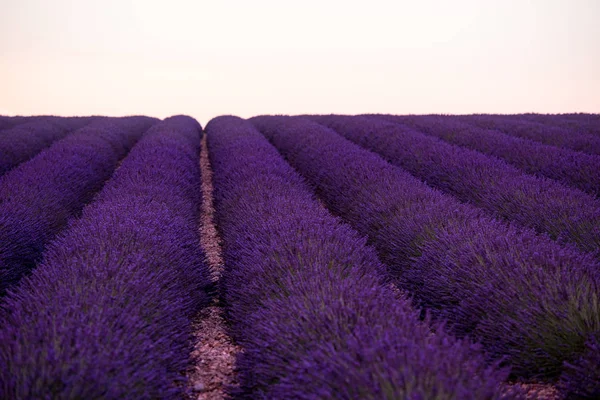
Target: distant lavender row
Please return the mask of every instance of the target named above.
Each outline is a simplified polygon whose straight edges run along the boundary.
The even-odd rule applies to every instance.
[[[13,122],[11,117],[4,116],[0,116],[0,131],[11,127],[14,126],[15,123]]]
[[[600,203],[592,196],[575,189],[567,188],[552,180],[529,175],[497,158],[488,156],[475,151],[447,143],[435,137],[428,136],[405,126],[371,118],[342,116],[316,116],[310,118],[333,129],[355,143],[381,155],[390,162],[403,168],[412,174],[424,180],[430,185],[503,218],[548,234],[553,238],[572,242],[584,251],[600,252]]]
[[[486,217],[478,210],[430,188],[400,168],[390,165],[378,156],[346,140],[330,129],[305,119],[284,117],[258,117],[251,120],[272,142],[293,166],[315,186],[318,195],[332,211],[341,216],[361,233],[367,235],[400,286],[408,288],[420,302],[438,316],[448,318],[458,333],[468,333],[483,343],[494,357],[506,356],[517,376],[555,378],[561,371],[564,360],[574,362],[584,351],[584,342],[600,331],[598,264],[591,256],[536,235],[528,230],[521,230]],[[591,375],[586,378],[592,383],[600,377]]]
[[[142,135],[156,120],[145,117],[131,117],[116,119],[101,119],[55,143],[32,159],[0,177],[0,297],[9,288],[14,285],[39,262],[43,251],[48,242],[63,229],[69,219],[80,212],[82,208],[104,184],[106,180],[110,178],[118,163]]]
[[[490,115],[471,115],[469,116],[453,116],[447,117],[463,121],[484,129],[495,129],[512,136],[519,137],[550,145],[566,148],[590,154],[600,155],[600,137],[583,132],[559,126],[551,126],[536,122],[523,119],[511,119],[504,116]]]
[[[184,386],[182,381],[191,349],[190,340],[191,316],[208,301],[209,274],[199,245],[198,228],[200,196],[200,174],[198,161],[201,133],[197,122],[188,117],[175,117],[153,126],[133,149],[94,202],[85,208],[81,218],[71,223],[65,233],[50,245],[43,262],[13,293],[6,297],[5,311],[0,316],[0,397],[8,399],[42,398],[63,399],[120,399],[183,398]]]
[[[233,335],[244,348],[237,365],[241,375],[241,389],[234,394],[242,398],[287,398],[302,399],[325,398],[356,399],[413,398],[465,399],[500,398],[499,384],[505,376],[503,372],[485,367],[482,356],[476,347],[449,336],[442,326],[433,334],[404,297],[395,294],[383,281],[383,268],[375,254],[353,230],[332,216],[317,203],[306,184],[252,125],[236,117],[218,117],[207,125],[208,142],[214,173],[216,212],[224,243],[226,269],[223,276],[223,294]]]
[[[19,124],[11,129],[6,130],[0,134],[0,176],[21,163],[28,160],[59,139],[91,122],[91,118],[77,118],[40,117],[30,119],[28,122]]]
[[[6,130],[11,128],[15,126],[37,118],[40,118],[40,116],[36,117],[22,117],[24,116],[9,117],[2,115],[0,117],[0,131]]]
[[[22,117],[18,117],[0,116],[0,131],[5,130],[11,128],[16,125],[22,121]]]
[[[510,136],[498,131],[481,129],[451,117],[435,116],[411,116],[403,117],[383,115],[377,117],[393,122],[406,124],[426,134],[438,137],[448,142],[469,148],[490,155],[496,156],[529,173],[550,178],[572,187],[578,188],[596,196],[600,196],[600,157],[542,144],[529,140]]]
[[[533,121],[543,123],[547,125],[556,126],[594,135],[600,135],[600,114],[554,114],[550,115],[534,114],[521,114],[519,115],[510,116],[516,119]]]
[[[14,116],[10,117],[6,116],[0,116],[0,131],[2,131],[2,135],[6,131],[12,128],[27,124],[31,122],[40,121],[53,121],[57,122],[62,121],[73,121],[78,120],[85,121],[82,124],[90,122],[97,117],[90,116],[84,117],[63,117],[48,115],[40,115],[36,116]]]

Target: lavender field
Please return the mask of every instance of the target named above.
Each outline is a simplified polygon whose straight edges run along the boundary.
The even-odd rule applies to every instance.
[[[600,114],[439,115],[362,115],[257,116],[249,119],[220,115],[203,127],[192,117],[179,115],[162,120],[149,117],[0,117],[0,399],[414,399],[600,399]]]

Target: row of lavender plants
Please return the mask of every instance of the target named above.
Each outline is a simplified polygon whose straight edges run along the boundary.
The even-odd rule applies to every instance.
[[[191,349],[191,317],[208,301],[209,275],[199,243],[198,228],[201,180],[198,160],[201,134],[198,122],[188,117],[173,117],[153,126],[135,146],[95,200],[85,208],[81,217],[71,223],[66,231],[49,246],[42,263],[16,290],[8,295],[0,316],[0,397],[8,399],[27,398],[78,399],[121,399],[182,398],[185,391],[183,378]]]
[[[250,123],[235,117],[218,117],[207,124],[208,145],[214,172],[215,198],[218,225],[224,242],[225,269],[221,285],[232,335],[244,347],[237,364],[242,385],[230,394],[243,398],[264,399],[284,398],[305,399],[324,398],[357,399],[435,398],[444,399],[491,399],[503,396],[499,385],[506,376],[505,371],[486,366],[479,346],[451,337],[442,325],[435,325],[433,331],[419,316],[405,296],[394,292],[385,280],[385,270],[374,252],[356,232],[331,215],[318,203],[309,187],[268,142]],[[519,397],[517,391],[503,394],[508,398]]]
[[[33,117],[13,116],[15,117],[7,116],[0,116],[0,131],[11,128],[19,124],[27,122],[27,120],[32,119],[38,117]]]
[[[600,202],[594,197],[578,190],[566,187],[553,180],[529,175],[497,158],[488,156],[475,151],[447,143],[435,137],[428,136],[406,126],[372,118],[344,116],[313,116],[312,119],[335,130],[346,138],[363,147],[382,155],[388,162],[401,167],[432,186],[486,210],[497,216],[548,234],[554,239],[572,242],[584,251],[597,252],[600,248]]]
[[[1,132],[0,137],[0,177],[8,171],[23,162],[28,160],[59,139],[91,122],[92,118],[80,117],[68,118],[48,117],[30,118],[27,122]]]
[[[523,114],[506,116],[514,118],[514,119],[532,121],[542,123],[548,126],[555,126],[570,129],[574,131],[596,135],[600,135],[600,114]]]
[[[145,117],[130,117],[115,119],[100,119],[57,142],[30,160],[18,166],[0,178],[0,296],[4,295],[6,290],[18,283],[21,278],[34,268],[39,261],[46,246],[66,225],[69,219],[76,216],[110,177],[120,161],[143,134],[157,120]]]
[[[598,264],[593,257],[567,245],[562,246],[529,230],[499,222],[486,216],[479,210],[431,188],[408,173],[342,137],[332,130],[309,120],[289,117],[257,117],[250,120],[313,185],[317,193],[331,211],[341,216],[362,234],[367,235],[399,286],[408,289],[419,303],[431,311],[435,317],[448,318],[457,334],[468,334],[481,341],[493,358],[505,357],[515,376],[555,380],[562,372],[561,387],[571,393],[584,386],[591,396],[600,394],[598,368],[590,371],[582,367],[597,361],[598,333],[600,329]]]
[[[544,125],[544,124],[524,119],[511,119],[504,116],[488,115],[473,115],[469,116],[462,116],[452,117],[479,127],[485,129],[491,129],[498,130],[509,135],[523,138],[546,144],[570,149],[590,154],[600,155],[600,137],[576,130],[558,126]]]
[[[0,131],[4,131],[17,126],[38,120],[68,120],[83,119],[90,120],[96,117],[62,117],[50,115],[39,115],[35,116],[0,116]]]
[[[539,143],[531,140],[511,136],[496,130],[478,128],[454,117],[440,116],[399,116],[381,115],[377,117],[393,122],[407,125],[429,135],[439,137],[445,141],[500,158],[526,172],[556,180],[568,186],[580,189],[596,196],[600,196],[600,156],[586,154]]]

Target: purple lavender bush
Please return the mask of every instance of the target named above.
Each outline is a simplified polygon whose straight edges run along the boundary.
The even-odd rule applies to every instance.
[[[577,364],[577,359],[584,353],[586,341],[600,331],[598,262],[592,257],[568,245],[562,246],[527,229],[523,229],[486,217],[481,211],[434,190],[406,172],[342,137],[332,130],[302,117],[252,117],[252,122],[275,146],[294,168],[313,184],[316,192],[329,209],[349,223],[375,246],[382,261],[390,267],[390,274],[397,284],[413,294],[417,303],[427,308],[436,318],[447,318],[454,331],[460,335],[467,334],[482,342],[492,359],[503,358],[512,366],[513,377],[555,379],[561,374],[565,361]],[[588,376],[589,381],[598,380],[600,376]]]
[[[77,215],[111,176],[117,165],[141,136],[157,120],[145,117],[131,117],[115,119],[101,119],[58,141],[32,159],[16,168],[0,178],[0,296],[4,295],[6,290],[18,283],[23,276],[32,270],[39,261],[48,242],[65,227],[69,219]]]
[[[576,189],[568,188],[552,180],[529,175],[497,158],[484,155],[475,151],[447,143],[435,137],[425,135],[406,126],[372,118],[344,116],[313,116],[312,119],[332,129],[353,142],[379,154],[389,162],[402,168],[434,187],[483,209],[498,217],[509,220],[547,234],[554,239],[572,242],[584,251],[597,252],[600,248],[600,202],[593,197]]]
[[[50,244],[39,267],[5,298],[4,310],[0,314],[0,397],[9,399],[34,398],[70,399],[121,399],[182,398],[184,393],[184,375],[191,349],[191,318],[208,300],[207,292],[211,285],[204,255],[199,245],[198,227],[201,186],[199,165],[200,125],[189,117],[177,116],[154,125],[135,146],[95,200],[84,209],[81,218],[72,221],[64,232]]]
[[[59,139],[91,122],[89,118],[80,118],[39,117],[29,119],[27,123],[20,124],[13,128],[3,131],[0,137],[0,177],[21,163],[27,161]]]
[[[267,141],[250,123],[236,117],[225,117],[212,119],[206,127],[214,177],[217,220],[224,244],[225,269],[222,280],[222,296],[233,336],[244,348],[236,363],[242,385],[229,393],[235,398],[262,399],[307,399],[324,398],[347,399],[430,399],[490,399],[503,397],[499,386],[507,372],[486,366],[479,346],[451,337],[442,325],[437,324],[431,329],[401,292],[396,294],[386,281],[384,268],[373,251],[357,233],[327,212],[317,201],[308,186]],[[503,394],[508,398],[519,397],[519,392]]]
[[[377,117],[391,121],[402,123],[429,135],[439,137],[445,141],[500,158],[528,173],[556,180],[566,185],[582,190],[598,197],[600,193],[600,156],[591,155],[546,145],[529,140],[510,136],[499,131],[482,129],[460,121],[452,117],[436,116],[412,116],[402,117],[381,115]]]
[[[559,126],[551,126],[521,118],[513,119],[495,115],[471,115],[467,116],[456,116],[450,117],[473,125],[485,129],[492,129],[497,130],[512,136],[519,137],[550,145],[556,146],[595,155],[600,155],[600,137],[579,131]]]

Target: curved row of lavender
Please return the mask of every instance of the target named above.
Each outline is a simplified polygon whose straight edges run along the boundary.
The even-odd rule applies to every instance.
[[[83,117],[64,118],[54,117],[41,117],[37,118],[33,118],[27,122],[19,124],[12,128],[4,131],[0,135],[0,177],[7,172],[18,165],[30,159],[56,141],[63,138],[68,134],[81,128],[91,122],[93,118]]]
[[[387,161],[402,168],[436,188],[453,195],[462,201],[469,202],[497,216],[548,234],[554,239],[572,242],[584,251],[600,253],[600,202],[593,196],[575,189],[566,187],[555,181],[526,174],[501,160],[469,149],[447,143],[435,137],[425,135],[408,127],[379,119],[345,116],[312,116],[311,119],[335,130],[346,138],[363,147],[382,155]]]
[[[236,365],[241,375],[241,388],[232,395],[243,398],[264,399],[292,398],[297,399],[331,398],[350,399],[414,398],[465,399],[500,398],[500,385],[507,373],[486,366],[478,347],[452,337],[439,325],[434,334],[402,294],[396,295],[384,281],[384,270],[375,253],[356,232],[328,213],[316,200],[307,185],[257,130],[248,122],[235,117],[218,117],[209,122],[206,129],[214,178],[217,219],[224,243],[225,269],[222,280],[222,291],[233,336],[244,349]]]
[[[377,115],[377,117],[396,123],[407,125],[429,135],[439,137],[445,141],[500,158],[526,172],[556,180],[564,184],[587,192],[596,196],[600,196],[600,156],[591,155],[542,144],[530,140],[510,136],[498,131],[478,128],[452,117],[436,116],[401,116]]]
[[[594,135],[600,135],[600,114],[519,114],[507,116],[520,120],[525,120],[537,122],[547,125],[560,127]]]
[[[600,155],[600,137],[587,133],[558,126],[550,126],[540,123],[523,119],[511,119],[504,116],[488,115],[471,115],[467,116],[455,116],[451,117],[484,129],[498,130],[511,136],[519,137],[550,145],[561,147],[590,154]]]
[[[188,117],[174,117],[154,125],[135,146],[95,200],[85,208],[81,217],[71,223],[66,231],[48,247],[42,264],[13,292],[6,297],[5,311],[0,314],[0,398],[119,399],[181,398],[184,392],[184,373],[191,349],[191,317],[208,302],[209,274],[199,242],[198,228],[201,182],[199,166],[200,128],[196,121]]]
[[[18,283],[23,276],[31,271],[40,260],[47,243],[63,229],[69,219],[77,215],[111,176],[118,164],[143,134],[157,120],[149,117],[126,117],[101,119],[58,141],[32,159],[12,170],[0,178],[0,296],[4,295],[6,290]]]
[[[517,228],[486,217],[481,211],[429,187],[408,173],[342,137],[332,130],[307,119],[287,117],[258,117],[250,119],[297,170],[313,184],[318,195],[334,213],[341,216],[361,233],[367,235],[400,287],[404,287],[435,315],[449,320],[458,334],[469,334],[481,341],[493,357],[506,357],[515,376],[554,379],[562,372],[565,360],[579,366],[577,359],[584,353],[586,340],[595,340],[600,329],[598,264],[592,256],[536,235],[532,231]],[[587,375],[588,382],[598,382],[600,376]]]

